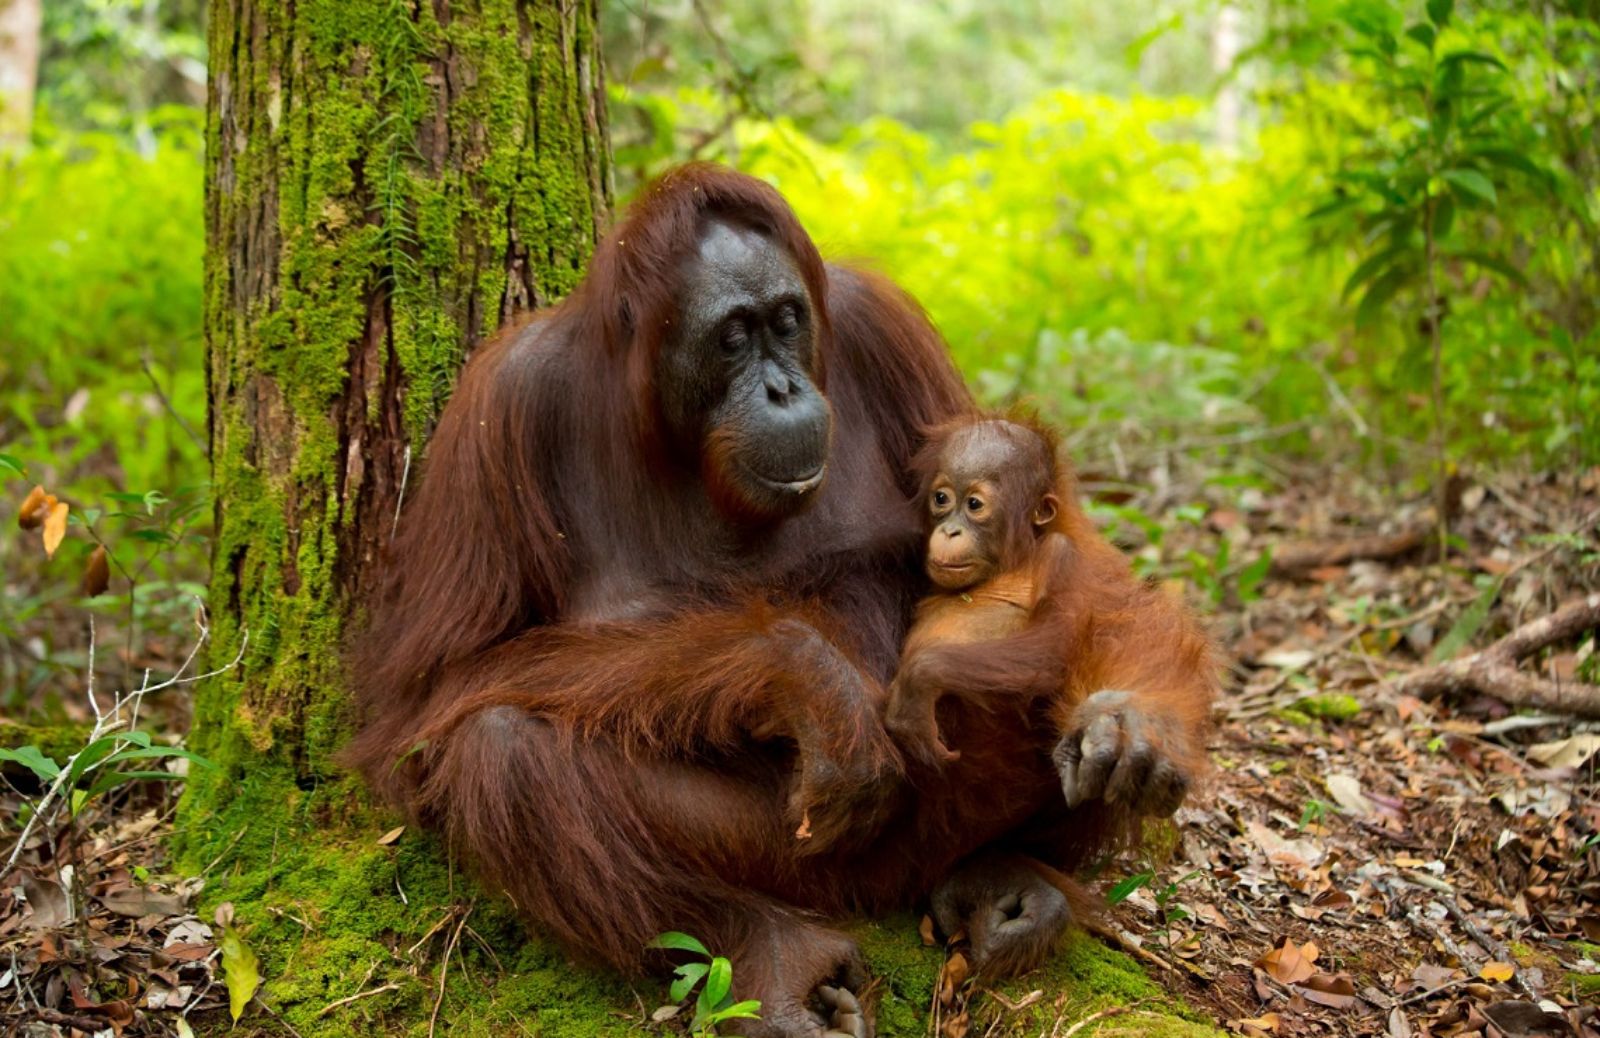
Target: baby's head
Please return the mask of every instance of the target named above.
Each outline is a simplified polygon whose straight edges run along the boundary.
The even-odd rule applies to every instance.
[[[1047,430],[1009,419],[986,418],[944,427],[933,438],[919,461],[928,531],[927,574],[939,588],[951,591],[964,590],[1027,563],[1040,537],[1049,530],[1058,515],[1061,489],[1054,442]]]

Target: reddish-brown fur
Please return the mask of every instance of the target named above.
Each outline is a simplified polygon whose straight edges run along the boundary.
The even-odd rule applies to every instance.
[[[923,897],[963,858],[985,847],[1023,849],[1066,869],[1101,847],[1111,827],[1096,807],[1066,812],[1044,755],[1060,717],[973,719],[962,761],[943,776],[909,776],[882,723],[884,693],[922,581],[913,459],[925,431],[970,412],[970,400],[936,333],[909,299],[885,279],[824,264],[780,196],[766,184],[713,166],[681,167],[653,187],[597,250],[584,284],[563,304],[505,332],[471,359],[433,439],[420,492],[408,505],[371,626],[358,646],[351,670],[366,721],[348,755],[379,792],[441,830],[530,918],[575,951],[626,968],[642,963],[645,943],[664,929],[688,930],[735,959],[737,986],[767,998],[765,1029],[786,1035],[807,1029],[800,1003],[821,979],[861,980],[853,945],[806,912],[874,911]],[[709,215],[755,228],[791,252],[811,293],[834,428],[828,479],[810,509],[775,526],[744,528],[709,505],[702,458],[664,437],[653,387],[655,360],[674,314],[675,275]],[[1058,525],[1079,548],[1070,598],[1072,686],[1137,688],[1199,731],[1214,682],[1206,647],[1179,609],[1143,586],[1066,500]],[[1038,651],[1026,639],[970,676],[1017,685],[1037,680]],[[1173,750],[1198,765],[1199,737]]]

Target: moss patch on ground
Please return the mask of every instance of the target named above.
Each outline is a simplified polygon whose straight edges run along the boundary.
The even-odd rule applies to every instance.
[[[261,960],[263,1007],[252,1004],[233,1033],[245,1036],[287,1034],[286,1024],[307,1037],[362,1038],[375,1034],[425,1036],[438,1007],[434,1033],[466,1038],[527,1034],[548,1038],[604,1038],[681,1032],[682,1023],[652,1024],[647,1016],[667,1000],[666,982],[577,965],[541,940],[531,939],[504,900],[487,896],[450,865],[436,839],[408,828],[391,846],[377,843],[392,820],[372,814],[362,824],[343,823],[323,830],[309,823],[316,810],[290,803],[282,812],[219,838],[236,841],[212,874],[205,893],[206,915],[219,901],[233,901],[243,939]],[[1133,960],[1085,936],[1075,936],[1050,965],[999,989],[1015,1003],[1036,989],[1045,995],[1028,1008],[1013,1013],[986,996],[973,1000],[974,1033],[986,1033],[998,1017],[997,1034],[1036,1034],[1063,1018],[1069,1023],[1111,1006],[1136,1005],[1135,1014],[1105,1018],[1106,1028],[1172,1038],[1218,1034],[1147,975]],[[852,928],[881,983],[879,1035],[924,1035],[943,956],[941,949],[922,946],[913,917],[855,922]],[[220,1034],[228,1020],[220,1014],[203,1023]]]

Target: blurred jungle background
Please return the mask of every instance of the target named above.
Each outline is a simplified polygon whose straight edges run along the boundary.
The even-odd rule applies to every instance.
[[[1599,814],[1589,761],[1600,740],[1583,711],[1523,699],[1525,724],[1474,689],[1446,716],[1429,695],[1379,697],[1402,674],[1455,657],[1600,586],[1600,5],[1591,0],[1160,0],[1146,4],[1069,0],[606,0],[601,4],[617,200],[688,157],[727,162],[776,183],[828,255],[868,260],[922,300],[985,402],[1029,401],[1062,427],[1096,516],[1150,576],[1177,581],[1210,614],[1235,666],[1221,740],[1224,809],[1186,822],[1188,867],[1132,863],[1118,874],[1131,929],[1169,969],[1207,976],[1199,1000],[1246,1033],[1298,1033],[1282,1017],[1294,984],[1297,1012],[1341,1014],[1348,992],[1317,970],[1283,965],[1347,908],[1329,891],[1328,855],[1447,864],[1421,875],[1452,886],[1477,937],[1428,912],[1371,936],[1356,980],[1386,997],[1373,1034],[1436,1020],[1469,993],[1461,1018],[1514,997],[1555,1015],[1593,995]],[[0,482],[13,509],[36,483],[73,505],[59,551],[15,530],[0,539],[0,711],[14,748],[89,721],[81,692],[90,662],[109,687],[183,659],[208,572],[206,364],[202,339],[205,41],[202,0],[0,0]],[[1595,682],[1594,635],[1581,623],[1539,657],[1542,681]],[[159,746],[184,732],[188,706],[178,691],[147,706]],[[104,790],[109,819],[126,798],[164,818],[162,793]],[[1244,892],[1217,893],[1220,853],[1235,871],[1260,870]],[[111,590],[85,598],[97,547]],[[1454,851],[1464,816],[1478,819],[1473,852]],[[1423,821],[1422,804],[1456,804],[1456,815]],[[93,615],[102,649],[92,657],[84,617]]]

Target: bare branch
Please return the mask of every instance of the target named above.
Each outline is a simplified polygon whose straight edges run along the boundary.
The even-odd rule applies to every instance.
[[[1600,592],[1565,604],[1552,614],[1521,625],[1496,642],[1477,653],[1418,670],[1393,682],[1395,692],[1426,699],[1454,692],[1472,691],[1498,698],[1511,705],[1540,708],[1578,716],[1600,718],[1600,686],[1573,682],[1565,683],[1538,677],[1518,670],[1517,662],[1537,651],[1600,626]]]

